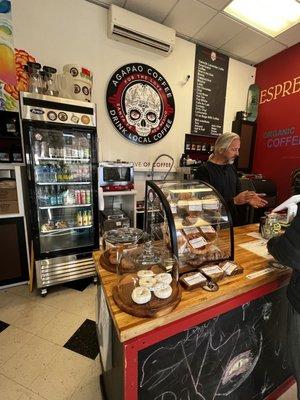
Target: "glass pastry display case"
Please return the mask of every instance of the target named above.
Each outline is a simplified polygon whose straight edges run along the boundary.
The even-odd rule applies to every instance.
[[[234,259],[234,243],[231,216],[223,198],[215,189],[206,183],[199,181],[146,181],[144,230],[150,234],[156,244],[164,248],[168,248],[179,261],[179,273],[183,273],[204,267],[210,264],[218,264]]]

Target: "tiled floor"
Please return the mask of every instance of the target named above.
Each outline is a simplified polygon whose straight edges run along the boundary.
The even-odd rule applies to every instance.
[[[96,286],[91,283],[85,290],[81,291],[62,286],[58,286],[50,289],[48,295],[44,298],[37,292],[30,294],[26,285],[0,290],[0,400],[102,400],[99,384],[100,366],[99,357],[95,334],[95,308]],[[90,341],[87,346],[87,336]]]
[[[296,384],[294,384],[291,388],[280,397],[279,396],[278,400],[297,400],[297,391]]]
[[[102,400],[99,384],[100,366],[98,350],[95,341],[94,330],[96,286],[91,283],[85,290],[79,291],[68,287],[58,286],[50,289],[48,295],[44,298],[37,292],[30,294],[26,285],[0,290],[0,400]],[[279,400],[297,400],[295,384]],[[87,347],[87,337],[92,338]]]

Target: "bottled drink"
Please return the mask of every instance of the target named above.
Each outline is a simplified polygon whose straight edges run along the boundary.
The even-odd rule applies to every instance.
[[[81,192],[81,204],[86,204],[86,193],[84,189],[82,189]]]
[[[56,155],[55,149],[53,145],[49,146],[49,156],[50,158],[54,158]]]
[[[77,226],[82,226],[83,224],[83,222],[82,211],[78,211],[77,214],[76,218],[77,220]]]
[[[35,141],[34,144],[34,155],[38,157],[38,159],[41,155],[41,148],[40,143],[39,141]]]
[[[88,225],[92,225],[92,213],[90,209],[87,213]]]
[[[87,211],[84,211],[83,214],[82,218],[82,222],[84,226],[88,225],[88,218]]]
[[[74,189],[71,189],[67,191],[68,193],[68,195],[67,204],[72,205],[76,204],[75,203],[75,193]]]
[[[40,181],[45,183],[50,182],[49,177],[49,166],[47,165],[43,165],[42,168],[42,181]]]
[[[63,197],[61,188],[57,190],[57,205],[63,205]]]
[[[85,199],[86,199],[86,203],[89,204],[91,203],[91,192],[88,188],[88,190],[86,190],[86,194]]]
[[[52,166],[51,164],[50,171],[51,182],[57,182],[57,167],[54,163]]]
[[[39,165],[35,166],[35,177],[36,181],[40,183],[43,182],[43,167],[44,166]]]
[[[69,181],[69,171],[67,166],[66,164],[63,168],[63,181]]]
[[[64,205],[68,205],[68,191],[65,187],[62,193],[63,199],[63,203]]]
[[[41,158],[45,158],[49,157],[49,147],[47,142],[46,141],[42,141],[41,144]]]
[[[57,200],[56,189],[53,187],[52,186],[50,197],[50,205],[52,206],[56,206],[57,204]]]

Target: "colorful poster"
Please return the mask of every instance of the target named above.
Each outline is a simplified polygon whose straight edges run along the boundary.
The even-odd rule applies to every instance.
[[[18,103],[19,91],[23,91],[27,90],[28,82],[28,77],[24,69],[24,65],[26,65],[28,61],[35,61],[35,58],[23,50],[14,49],[13,38],[13,29],[11,15],[11,0],[0,0],[0,110],[15,111],[18,109]]]

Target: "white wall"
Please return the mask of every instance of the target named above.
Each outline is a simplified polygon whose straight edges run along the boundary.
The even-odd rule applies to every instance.
[[[152,161],[161,153],[168,153],[174,157],[177,165],[184,146],[184,134],[190,132],[195,49],[195,45],[182,39],[176,38],[176,45],[174,51],[169,57],[165,57],[108,39],[106,33],[107,10],[82,0],[12,0],[12,8],[15,47],[29,52],[42,64],[51,65],[61,70],[64,64],[73,63],[88,67],[94,72],[93,99],[98,108],[98,132],[100,139],[99,159],[114,160],[118,158],[129,161]],[[175,118],[172,128],[166,137],[157,143],[145,146],[133,144],[125,139],[116,131],[109,118],[106,109],[106,87],[112,73],[121,66],[131,62],[140,62],[151,65],[161,73],[167,80],[173,92],[175,100]],[[237,111],[245,109],[248,85],[254,82],[255,74],[255,68],[234,60],[230,59],[225,110],[224,130],[231,130],[231,123]],[[192,77],[186,85],[182,84],[188,74]]]

